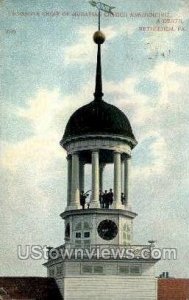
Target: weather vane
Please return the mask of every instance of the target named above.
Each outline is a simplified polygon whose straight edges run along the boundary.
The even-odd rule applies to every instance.
[[[90,4],[98,9],[98,29],[100,32],[100,25],[101,11],[105,11],[104,12],[114,15],[113,14],[112,10],[116,7],[110,6],[101,2],[97,2],[92,0],[93,1],[89,1]]]

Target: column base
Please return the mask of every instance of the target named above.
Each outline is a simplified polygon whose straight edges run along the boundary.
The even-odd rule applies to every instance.
[[[96,201],[93,202],[93,200],[90,204],[90,208],[100,208],[100,204]]]
[[[131,211],[132,211],[132,209],[131,205],[127,205],[127,204],[124,206],[126,210]]]
[[[65,211],[74,210],[82,209],[83,208],[79,205],[70,205],[66,207]]]
[[[114,204],[110,207],[113,209],[125,209],[125,206],[120,203],[112,203]]]

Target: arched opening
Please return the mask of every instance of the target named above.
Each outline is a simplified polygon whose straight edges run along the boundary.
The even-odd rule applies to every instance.
[[[70,225],[71,224],[67,223],[65,229],[65,240],[69,241],[68,240],[70,239]]]
[[[83,209],[90,208],[123,208],[126,206],[128,198],[128,156],[114,150],[102,149],[95,149],[93,150],[83,150],[73,154],[72,157],[72,175],[69,177],[73,179],[68,184],[71,188],[71,194],[70,201],[73,207],[76,206]],[[110,194],[107,197],[106,194]]]

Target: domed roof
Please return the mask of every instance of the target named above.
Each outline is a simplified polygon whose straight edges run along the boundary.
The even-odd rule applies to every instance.
[[[76,110],[70,118],[68,122],[62,139],[60,143],[63,147],[67,143],[74,139],[80,138],[88,136],[94,136],[98,135],[102,136],[107,135],[111,137],[117,138],[119,137],[127,139],[131,146],[132,149],[137,143],[133,134],[131,126],[129,121],[125,114],[121,110],[114,106],[102,100],[103,95],[102,88],[101,56],[101,44],[105,41],[105,36],[98,30],[94,35],[94,40],[98,47],[97,54],[96,77],[96,83],[95,87],[94,100],[88,104]]]
[[[80,136],[87,135],[111,135],[116,136],[114,135],[120,136],[131,139],[136,142],[135,138],[133,134],[131,126],[129,121],[125,114],[119,109],[113,105],[109,104],[102,100],[100,101],[95,101],[95,100],[80,108],[73,113],[68,122],[65,130],[64,135],[61,141],[62,145],[68,139],[76,138]]]

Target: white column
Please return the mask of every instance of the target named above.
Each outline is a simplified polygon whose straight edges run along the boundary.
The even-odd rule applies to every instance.
[[[122,161],[121,162],[121,192],[124,193],[124,178],[125,180],[124,175],[124,166],[125,168],[124,164],[124,160]]]
[[[84,166],[85,166],[83,162],[80,162],[79,177],[80,184],[79,182],[80,189],[80,193],[82,191],[84,191]]]
[[[127,207],[130,206],[129,199],[129,179],[130,167],[130,163],[131,159],[129,158],[125,158],[124,163],[124,192],[126,204]]]
[[[100,207],[99,200],[99,154],[98,150],[94,150],[93,152],[92,150],[92,200],[89,207],[94,208]]]
[[[117,208],[115,209],[121,208],[122,204],[121,206],[121,154],[117,152],[114,152],[114,197],[113,208]]]
[[[67,208],[70,204],[71,200],[71,189],[72,173],[72,157],[67,157]]]
[[[77,209],[78,208],[80,207],[80,198],[79,181],[79,155],[76,153],[75,152],[72,156],[72,183],[71,198],[71,202],[70,206]]]
[[[105,166],[105,164],[100,164],[100,186],[99,188],[102,192],[103,190],[103,174]]]

